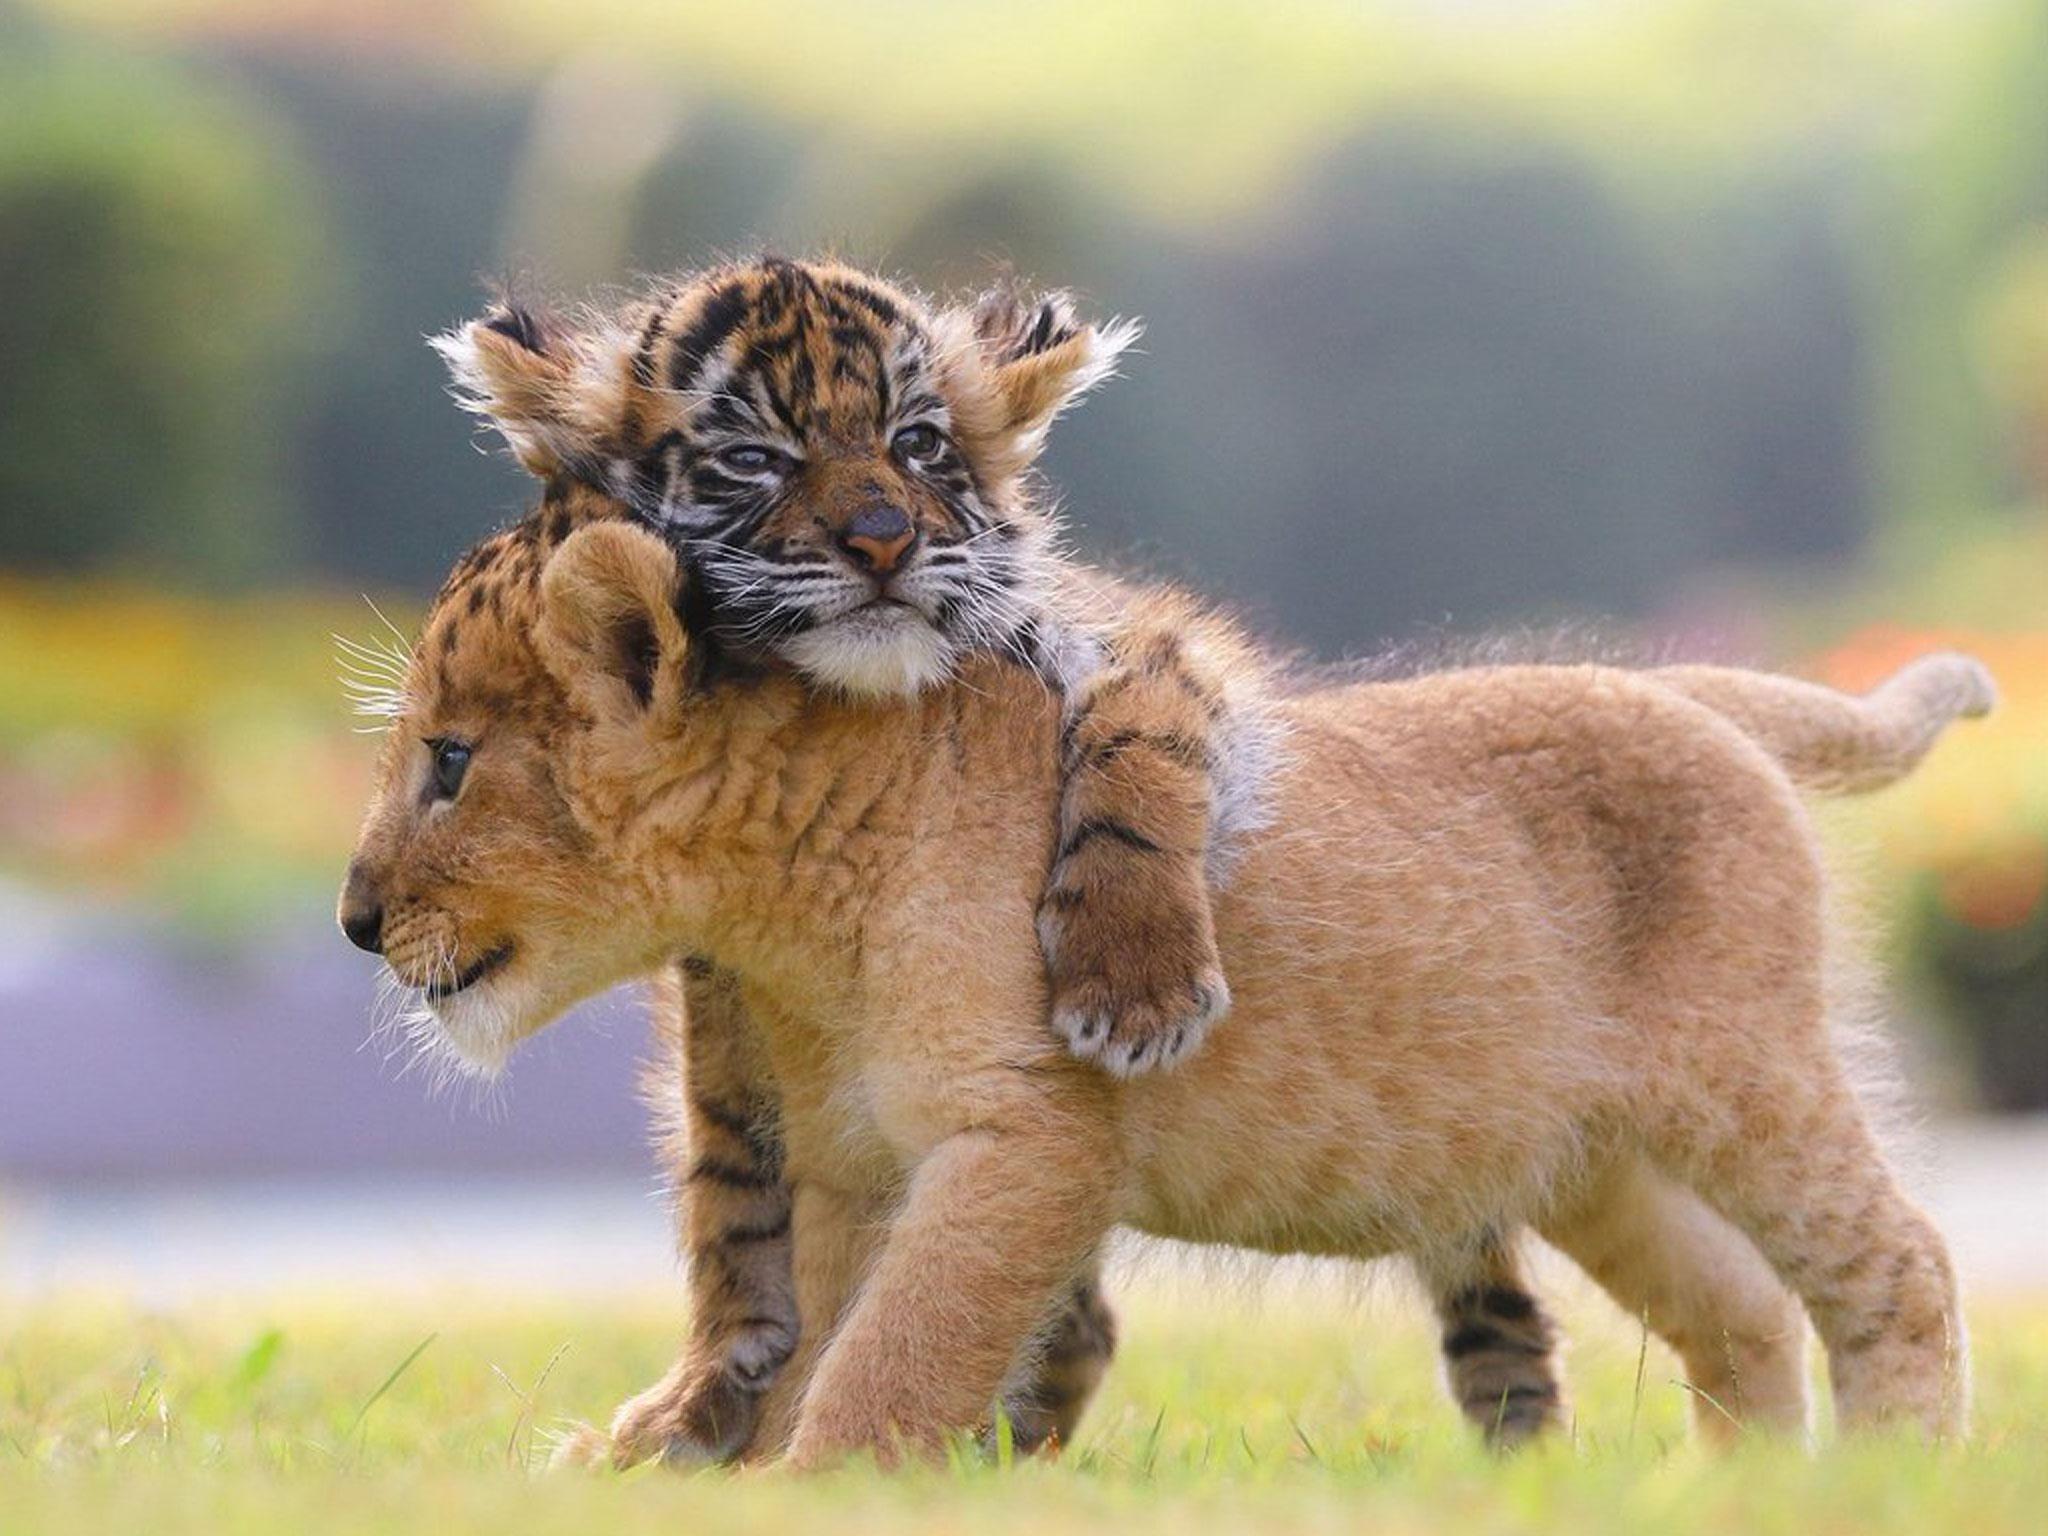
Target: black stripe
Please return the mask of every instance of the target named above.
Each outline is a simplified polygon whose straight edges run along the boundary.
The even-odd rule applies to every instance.
[[[778,1240],[787,1236],[791,1229],[791,1217],[786,1209],[778,1218],[764,1223],[737,1226],[726,1229],[718,1240],[725,1244],[751,1244]]]
[[[684,390],[701,370],[707,357],[733,334],[747,315],[747,298],[743,285],[730,281],[709,296],[687,329],[677,337],[675,349],[670,358],[668,380],[671,389]]]
[[[893,386],[889,368],[878,347],[876,351],[876,376],[874,382],[877,398],[877,408],[876,417],[878,428],[885,426],[893,417]]]
[[[864,284],[842,282],[834,285],[837,291],[866,308],[885,325],[895,325],[901,317],[897,307],[886,296]]]
[[[1484,1311],[1493,1316],[1510,1321],[1526,1321],[1535,1315],[1537,1308],[1535,1300],[1526,1292],[1508,1287],[1490,1287],[1485,1290],[1480,1298]]]
[[[1201,744],[1182,734],[1173,732],[1150,732],[1137,728],[1124,728],[1099,742],[1080,745],[1076,764],[1099,768],[1108,766],[1132,746],[1146,747],[1185,767],[1196,770],[1207,770],[1208,754]]]
[[[693,421],[701,436],[713,436],[723,433],[749,435],[759,430],[757,407],[753,401],[744,399],[731,390],[726,390],[707,400],[693,400],[689,403],[699,413]]]
[[[671,428],[651,443],[643,452],[642,461],[653,465],[658,473],[666,473],[668,466],[666,460],[669,450],[683,444],[685,440],[683,432]]]
[[[1454,1359],[1471,1353],[1498,1348],[1506,1343],[1506,1336],[1490,1325],[1482,1323],[1470,1323],[1446,1334],[1442,1343],[1443,1354]]]
[[[1483,1314],[1511,1322],[1527,1321],[1538,1314],[1538,1304],[1529,1293],[1513,1286],[1470,1287],[1452,1296],[1446,1304],[1446,1311],[1455,1316]]]
[[[1541,1356],[1548,1352],[1547,1346],[1539,1341],[1512,1339],[1498,1328],[1486,1323],[1468,1323],[1447,1334],[1442,1343],[1443,1354],[1454,1360],[1476,1352],[1496,1350],[1516,1355]]]
[[[815,365],[804,339],[809,329],[805,316],[799,313],[800,328],[791,364],[791,393],[796,404],[804,408],[799,419],[807,423],[809,415],[808,404],[816,399],[818,388]]]
[[[632,367],[634,379],[641,387],[652,388],[657,380],[654,363],[654,350],[663,333],[668,309],[675,300],[672,292],[657,303],[641,334]]]
[[[1125,822],[1109,817],[1094,817],[1083,821],[1063,843],[1059,851],[1059,858],[1068,858],[1092,839],[1107,837],[1138,851],[1150,853],[1164,852],[1161,846]]]
[[[693,1097],[693,1105],[699,1116],[733,1136],[745,1140],[753,1134],[753,1123],[749,1118],[727,1106],[707,1097],[699,1095]]]
[[[802,436],[802,430],[795,412],[777,387],[770,373],[766,368],[757,365],[748,375],[750,382],[759,386],[765,395],[771,414],[793,435]]]
[[[521,306],[507,305],[503,310],[492,315],[483,322],[483,328],[506,337],[531,353],[542,354],[546,351],[542,328],[536,316]]]
[[[727,1188],[750,1190],[767,1190],[781,1187],[779,1177],[736,1163],[709,1156],[697,1160],[687,1174],[690,1181],[714,1183]]]
[[[1058,313],[1056,301],[1047,301],[1041,305],[1037,320],[1021,350],[1025,355],[1045,350],[1052,341]]]

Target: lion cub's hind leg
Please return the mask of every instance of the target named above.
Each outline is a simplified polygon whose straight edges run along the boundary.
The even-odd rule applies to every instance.
[[[1071,693],[1063,746],[1063,779],[1056,857],[1039,911],[1038,931],[1048,964],[1054,1027],[1075,1054],[1123,1077],[1170,1065],[1193,1051],[1230,1006],[1209,901],[1213,801],[1239,766],[1219,760],[1218,746],[1231,734],[1226,685],[1242,648],[1228,632],[1188,634],[1203,619],[1185,602],[1158,597],[1110,641],[1110,661]]]
[[[1744,1230],[1803,1304],[1826,1348],[1838,1423],[1849,1429],[1896,1424],[1915,1425],[1933,1439],[1960,1436],[1967,1427],[1968,1351],[1954,1268],[1940,1233],[1900,1190],[1847,1085],[1818,1065],[1809,1080],[1780,1093],[1775,1104],[1786,1125],[1780,1135],[1732,1136],[1690,1163],[1700,1191]]]
[[[1529,1284],[1522,1259],[1510,1242],[1489,1242],[1471,1267],[1460,1266],[1455,1280],[1440,1278],[1433,1283],[1434,1303],[1442,1329],[1441,1344],[1448,1389],[1466,1417],[1479,1428],[1490,1447],[1513,1449],[1564,1422],[1566,1410],[1558,1360],[1559,1334]]]
[[[1542,1225],[1544,1235],[1604,1288],[1622,1310],[1642,1322],[1677,1353],[1686,1372],[1697,1430],[1706,1441],[1728,1445],[1753,1428],[1802,1436],[1807,1426],[1806,1325],[1803,1310],[1750,1241],[1690,1191],[1636,1162],[1604,1175],[1570,1211]]]

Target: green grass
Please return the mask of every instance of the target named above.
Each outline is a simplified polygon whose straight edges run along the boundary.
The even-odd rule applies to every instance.
[[[1529,1530],[1732,1533],[2035,1532],[2048,1512],[2048,1309],[2002,1302],[1976,1315],[1978,1430],[1967,1449],[1932,1450],[1898,1440],[1839,1445],[1816,1456],[1761,1442],[1717,1458],[1688,1443],[1684,1395],[1668,1358],[1619,1318],[1579,1301],[1569,1308],[1577,1424],[1571,1440],[1503,1462],[1477,1451],[1436,1390],[1430,1340],[1417,1306],[1389,1297],[1355,1309],[1313,1292],[1254,1308],[1240,1290],[1190,1292],[1140,1288],[1124,1303],[1125,1342],[1117,1368],[1077,1442],[1058,1462],[996,1466],[962,1456],[951,1468],[885,1477],[860,1467],[809,1480],[774,1472],[547,1473],[547,1430],[570,1418],[600,1418],[662,1365],[675,1325],[662,1297],[598,1304],[480,1298],[326,1301],[305,1297],[154,1313],[77,1301],[34,1305],[0,1322],[0,1532],[414,1532],[981,1531],[1231,1532],[1256,1529],[1484,1533]]]

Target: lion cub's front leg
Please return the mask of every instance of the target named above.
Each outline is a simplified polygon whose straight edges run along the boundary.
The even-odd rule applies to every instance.
[[[1225,690],[1234,637],[1186,635],[1195,618],[1184,604],[1174,603],[1141,614],[1110,639],[1110,661],[1071,695],[1064,739],[1057,851],[1037,919],[1048,968],[1055,1028],[1073,1052],[1121,1077],[1171,1065],[1197,1048],[1231,1001],[1216,943],[1208,883],[1217,741],[1228,707]]]
[[[607,1435],[587,1430],[565,1441],[558,1454],[563,1463],[625,1467],[656,1459],[682,1464],[730,1461],[780,1450],[808,1372],[794,1357],[800,1336],[797,1278],[793,1270],[792,1190],[785,1176],[776,1087],[759,1049],[759,1039],[731,976],[688,961],[664,983],[654,1014],[661,1051],[648,1092],[665,1124],[660,1157],[673,1182],[678,1245],[690,1276],[691,1324],[678,1359],[660,1381],[620,1406]],[[1067,1441],[1115,1350],[1115,1323],[1092,1269],[1079,1277],[1030,1367],[1006,1387],[1002,1406],[1010,1413],[1020,1451]],[[812,1272],[828,1262],[829,1254],[812,1253]]]
[[[664,1004],[658,1016],[671,1059],[657,1064],[656,1103],[670,1105],[682,1091],[664,1138],[664,1159],[674,1181],[679,1246],[687,1260],[691,1298],[690,1332],[679,1360],[658,1384],[625,1403],[612,1423],[608,1458],[620,1467],[655,1458],[682,1462],[730,1460],[742,1454],[754,1439],[764,1396],[797,1344],[799,1318],[791,1275],[790,1191],[785,1181],[776,1092],[733,978],[695,962],[682,964],[679,999]]]

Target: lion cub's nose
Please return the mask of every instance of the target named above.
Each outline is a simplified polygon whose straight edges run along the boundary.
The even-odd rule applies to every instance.
[[[373,954],[381,954],[381,935],[384,914],[381,902],[370,891],[368,882],[359,868],[351,866],[340,899],[338,916],[340,927],[350,942],[360,949]]]
[[[348,939],[358,948],[373,954],[381,953],[381,934],[383,915],[381,908],[372,907],[356,912],[344,911],[341,917],[341,927]]]
[[[838,543],[874,574],[887,574],[895,570],[914,543],[916,535],[908,515],[899,507],[884,502],[863,508],[841,531]]]

